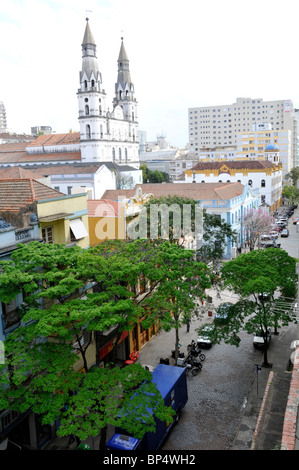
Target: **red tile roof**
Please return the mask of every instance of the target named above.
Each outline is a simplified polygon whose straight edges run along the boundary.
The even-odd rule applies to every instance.
[[[28,144],[27,143],[27,147],[51,146],[62,145],[68,145],[74,143],[80,143],[80,133],[78,132],[72,132],[64,134],[59,134],[41,135],[38,137],[32,142]]]
[[[23,178],[19,179],[0,179],[0,211],[18,211],[22,208],[37,201],[65,196],[64,194],[49,187],[31,178]]]
[[[244,189],[244,185],[240,183],[230,183],[176,183],[138,184],[134,189],[128,190],[106,190],[103,195],[103,199],[111,199],[116,201],[120,197],[130,198],[135,195],[137,187],[141,187],[143,194],[151,194],[155,197],[175,196],[184,197],[196,200],[229,200],[242,194]]]
[[[219,170],[223,167],[227,167],[229,169],[255,169],[272,168],[274,164],[270,161],[266,160],[248,160],[242,159],[244,160],[230,160],[232,161],[227,160],[223,161],[207,162],[199,162],[188,171],[194,170],[196,171],[205,170]]]
[[[3,163],[11,164],[15,163],[24,164],[28,162],[32,163],[49,162],[62,161],[60,162],[71,161],[81,161],[81,152],[55,153],[33,154],[29,154],[25,151],[21,152],[9,152],[3,153],[0,148],[0,164]]]

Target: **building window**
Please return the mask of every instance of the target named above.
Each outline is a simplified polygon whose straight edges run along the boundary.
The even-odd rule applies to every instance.
[[[15,298],[14,300],[8,303],[3,303],[2,301],[2,311],[4,319],[5,328],[9,328],[20,321],[20,317],[18,313],[18,310]]]
[[[266,185],[264,178],[262,181],[261,179],[261,187],[265,187]]]
[[[90,125],[87,125],[86,128],[86,135],[89,140],[91,137],[91,132]]]
[[[42,228],[42,238],[45,243],[53,243],[53,227],[51,226],[47,227]]]
[[[89,115],[89,106],[87,105],[85,105],[85,115]]]

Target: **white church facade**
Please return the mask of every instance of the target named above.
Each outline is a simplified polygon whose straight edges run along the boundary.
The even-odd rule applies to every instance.
[[[131,79],[128,58],[122,38],[118,61],[118,72],[112,111],[109,110],[106,93],[102,86],[102,76],[99,70],[96,53],[96,45],[87,19],[86,27],[82,45],[82,69],[80,73],[80,87],[77,94],[79,111],[81,157],[82,162],[99,161],[112,161],[121,164],[130,164],[139,169],[139,153],[137,111],[137,103],[134,93],[134,86]]]
[[[107,96],[102,83],[102,75],[99,69],[96,52],[96,45],[90,27],[88,17],[86,23],[82,46],[82,66],[79,75],[79,81],[80,85],[77,91],[79,132],[70,132],[63,134],[40,135],[33,142],[14,145],[10,144],[0,145],[0,174],[1,168],[19,166],[30,169],[47,176],[53,188],[60,186],[62,190],[67,189],[76,192],[81,188],[91,191],[92,197],[100,197],[106,189],[128,189],[138,183],[142,183],[142,173],[140,169],[137,112],[137,104],[134,87],[130,76],[129,61],[122,37],[118,60],[117,78],[115,85],[115,94],[109,106]],[[65,180],[66,173],[72,181],[59,185],[59,181]],[[90,164],[98,164],[96,168],[90,168]],[[93,186],[97,180],[97,188]],[[103,174],[103,179],[98,179]]]

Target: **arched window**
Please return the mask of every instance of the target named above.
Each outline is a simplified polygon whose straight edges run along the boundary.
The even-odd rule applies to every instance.
[[[264,179],[262,180],[261,181],[261,187],[265,187],[266,185],[266,183]]]
[[[252,186],[252,180],[249,180],[248,183],[249,186]]]
[[[121,161],[122,157],[122,151],[120,147],[119,149],[119,161]]]
[[[84,83],[84,87],[87,88],[87,80],[85,80]]]
[[[126,147],[125,149],[125,161],[127,164],[128,160],[128,151]]]
[[[101,124],[100,129],[100,136],[102,140],[103,137],[103,127]]]
[[[93,80],[91,80],[91,86],[94,87],[95,83],[95,81]]]
[[[89,115],[89,107],[86,103],[85,108],[85,115]]]
[[[115,149],[113,146],[112,151],[112,156],[114,162],[115,160]]]
[[[86,136],[89,140],[91,137],[91,131],[89,123],[87,126],[86,124]]]

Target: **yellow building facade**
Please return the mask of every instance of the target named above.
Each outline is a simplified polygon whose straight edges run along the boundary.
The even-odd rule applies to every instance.
[[[87,197],[86,193],[81,194],[77,194],[38,201],[37,206],[37,213],[39,224],[41,238],[48,243],[54,243],[70,245],[74,243],[83,248],[87,248],[89,245],[88,220]]]

